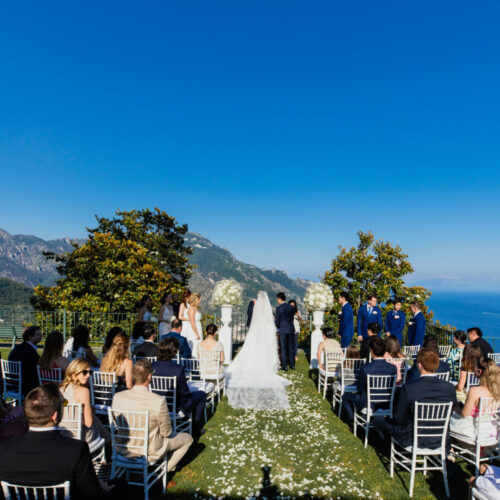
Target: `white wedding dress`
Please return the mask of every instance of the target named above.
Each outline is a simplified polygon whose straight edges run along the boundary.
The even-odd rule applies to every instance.
[[[267,293],[260,292],[255,304],[251,322],[244,345],[230,366],[226,370],[227,394],[230,407],[263,410],[289,409],[289,402],[285,387],[292,383],[276,374],[279,365],[276,332],[272,310]]]

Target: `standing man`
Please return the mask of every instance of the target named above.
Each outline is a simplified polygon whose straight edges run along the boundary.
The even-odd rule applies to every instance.
[[[405,325],[406,317],[405,313],[401,309],[402,305],[402,301],[396,298],[393,302],[394,306],[394,309],[388,312],[385,321],[386,330],[386,334],[394,336],[398,341],[401,347],[403,344],[403,340],[402,336],[403,330]]]
[[[361,344],[361,342],[368,337],[367,328],[370,323],[378,323],[381,330],[383,326],[382,319],[382,313],[379,307],[377,307],[377,297],[372,294],[368,296],[367,303],[361,306],[358,311],[357,320],[357,328],[358,340]]]
[[[341,340],[341,347],[344,348],[348,347],[351,342],[354,335],[353,318],[353,312],[352,307],[348,301],[349,296],[348,296],[347,292],[342,291],[339,295],[339,303],[341,306],[341,310],[339,313],[339,327],[338,334]]]
[[[275,324],[278,329],[281,351],[281,358],[282,370],[287,371],[289,366],[293,370],[295,366],[294,337],[295,328],[293,323],[295,312],[293,307],[286,303],[286,295],[281,291],[277,296],[278,307],[276,309]]]
[[[422,305],[419,301],[415,301],[411,303],[410,307],[413,314],[413,320],[409,324],[408,335],[408,339],[409,345],[419,345],[421,348],[422,346],[425,335],[426,327],[426,321],[424,316],[421,311]]]
[[[474,327],[467,329],[467,332],[470,343],[476,345],[481,349],[483,357],[488,357],[488,353],[489,354],[494,352],[491,346],[486,340],[482,338],[483,334],[481,329],[478,327]]]
[[[255,299],[251,299],[248,305],[247,312],[247,317],[246,326],[249,327],[250,327],[251,322],[253,315],[253,311],[256,300]]]

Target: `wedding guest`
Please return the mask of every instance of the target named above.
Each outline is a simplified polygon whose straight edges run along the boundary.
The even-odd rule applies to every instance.
[[[406,315],[401,309],[402,305],[402,301],[397,298],[393,300],[394,309],[388,312],[386,316],[385,322],[386,334],[395,337],[398,341],[400,346],[403,344],[403,339],[402,335],[406,320]]]
[[[283,292],[279,292],[276,296],[278,304],[275,315],[275,325],[279,333],[279,337],[281,358],[281,365],[283,370],[287,371],[289,366],[293,371],[295,368],[294,335],[294,327],[293,323],[294,317],[294,310],[290,305],[286,303],[286,297]]]
[[[221,373],[223,369],[222,365],[225,361],[223,345],[215,339],[217,328],[215,324],[209,324],[206,328],[206,338],[198,344],[198,358],[200,361],[200,365],[203,365],[205,374],[212,374],[214,375],[218,373],[218,366]],[[208,351],[216,351],[220,353],[218,357],[220,364],[211,357],[207,358]]]
[[[179,433],[172,437],[172,426],[165,398],[149,391],[149,387],[153,371],[151,363],[147,360],[141,359],[133,367],[133,377],[134,383],[131,389],[115,394],[111,407],[116,410],[135,411],[149,411],[149,432],[148,461],[153,463],[161,459],[168,453],[168,463],[167,468],[168,472],[174,471],[178,463],[186,453],[193,442],[193,438],[188,433]],[[134,458],[137,454],[136,449],[131,448],[128,453],[124,452],[126,457]],[[133,431],[128,431],[130,435],[129,443],[134,444]],[[171,481],[168,486],[172,486],[176,483]]]
[[[334,339],[334,334],[332,328],[327,327],[322,329],[323,341],[319,344],[317,353],[317,357],[319,365],[319,370],[325,370],[325,365],[323,362],[323,353],[325,349],[341,349],[341,346],[338,340]],[[337,370],[340,364],[340,361],[328,364],[328,371],[332,372]]]
[[[371,293],[368,297],[367,303],[361,306],[358,311],[357,318],[357,328],[358,340],[360,343],[369,336],[367,331],[369,323],[375,323],[379,324],[381,332],[382,326],[382,313],[379,307],[377,307],[377,297]]]
[[[136,346],[133,352],[134,356],[145,357],[157,357],[158,353],[158,346],[154,343],[154,339],[156,334],[154,327],[150,324],[145,324],[143,331],[143,336],[146,340],[144,342]]]
[[[481,349],[483,357],[488,357],[488,355],[494,353],[493,349],[489,343],[484,339],[482,338],[483,334],[481,329],[477,327],[473,327],[468,329],[467,328],[467,332],[470,343],[476,345]]]
[[[370,352],[370,346],[374,339],[379,338],[379,333],[380,335],[381,328],[379,324],[374,322],[375,323],[370,323],[367,327],[367,337],[363,339],[360,348],[360,357],[365,359],[368,363]]]
[[[187,316],[187,312],[189,300],[191,293],[187,288],[183,293],[181,297],[181,302],[180,302],[178,318],[179,319],[184,322],[188,322],[189,320]]]
[[[116,335],[120,333],[125,334],[124,330],[120,327],[116,326],[111,328],[106,336],[104,344],[103,343],[102,354],[104,355],[108,352]]]
[[[345,354],[345,358],[348,359],[360,359],[360,351],[358,346],[353,345],[349,345],[346,349]]]
[[[24,411],[22,406],[16,406],[14,407],[4,402],[3,398],[0,397],[0,442],[12,438],[22,437],[28,430],[28,425],[24,415]]]
[[[391,363],[395,365],[397,369],[397,376],[396,383],[398,386],[401,384],[404,377],[404,372],[402,371],[406,369],[406,364],[397,360],[405,360],[406,358],[402,351],[399,343],[396,337],[391,335],[385,339],[386,351],[385,357],[387,362]]]
[[[120,333],[115,336],[111,347],[104,358],[101,364],[100,371],[115,373],[118,379],[117,386],[118,389],[132,388],[132,369],[133,363],[129,356],[129,349],[130,341],[127,335]]]
[[[139,304],[139,321],[143,321],[145,323],[151,323],[152,313],[151,311],[152,301],[150,297],[146,295],[144,295],[141,299],[140,303]]]
[[[426,329],[426,321],[424,316],[421,310],[422,304],[417,301],[413,301],[410,305],[411,310],[413,314],[413,319],[409,323],[408,333],[408,337],[409,345],[417,345],[422,346],[425,335]]]
[[[293,323],[295,332],[294,342],[295,342],[294,346],[295,350],[295,360],[297,363],[298,359],[297,353],[298,349],[298,339],[300,332],[300,324],[302,320],[296,301],[292,299],[292,300],[289,301],[289,305],[291,305],[294,310],[295,314],[294,315],[294,319]]]
[[[360,369],[357,384],[357,393],[346,393],[342,396],[343,406],[346,412],[348,422],[352,423],[354,419],[354,408],[361,410],[367,406],[367,375],[393,375],[398,372],[395,366],[386,362],[384,356],[386,351],[385,342],[379,338],[375,338],[370,345],[370,349],[372,356],[372,362],[363,364]]]
[[[137,346],[138,345],[144,342],[144,334],[143,332],[146,325],[147,324],[143,321],[138,321],[134,323],[132,330],[132,336],[131,334],[133,344]]]
[[[89,345],[90,338],[90,334],[89,330],[86,326],[82,325],[78,325],[73,331],[73,351],[79,353],[84,353],[87,360],[95,367],[99,366],[99,360],[93,352]]]
[[[170,331],[162,340],[169,338],[174,338],[178,340],[180,345],[179,349],[179,353],[181,358],[186,358],[188,359],[192,357],[192,353],[186,338],[183,336],[181,334],[183,324],[181,320],[175,318],[172,322]]]
[[[32,388],[38,386],[38,380],[37,367],[39,360],[39,356],[37,352],[37,345],[40,341],[42,337],[41,331],[39,326],[30,326],[25,329],[23,333],[23,342],[15,346],[8,356],[9,361],[21,361],[21,390],[23,395],[26,396]]]
[[[255,299],[251,299],[249,302],[247,309],[247,317],[246,326],[249,327],[250,327],[251,322],[253,315],[253,311],[256,300]]]
[[[462,330],[456,330],[453,334],[453,341],[455,345],[450,351],[447,361],[450,366],[452,380],[458,381],[460,370],[461,363],[463,355],[467,340],[467,334]]]
[[[416,362],[420,375],[415,382],[403,385],[400,391],[393,414],[393,418],[387,417],[374,417],[373,424],[378,429],[387,437],[393,436],[402,447],[410,446],[413,442],[414,407],[416,402],[434,402],[438,403],[457,402],[453,384],[440,379],[435,375],[439,362],[439,355],[434,349],[422,348],[417,355]],[[422,437],[419,446],[433,449],[441,445],[441,440],[430,437]]]
[[[100,500],[115,497],[108,494],[114,492],[110,485],[99,481],[95,473],[87,442],[64,436],[57,428],[62,418],[62,399],[57,384],[50,383],[35,388],[27,396],[23,404],[25,413],[29,426],[29,432],[23,437],[2,442],[0,457],[0,480],[22,485],[35,486],[59,484],[70,480],[71,498]],[[120,498],[123,492],[115,492],[120,493],[116,498]]]
[[[424,337],[423,343],[423,347],[425,348],[434,350],[439,358],[439,353],[437,337],[433,334],[429,334]],[[408,371],[407,376],[406,382],[409,383],[413,382],[419,378],[420,374],[417,363],[414,363],[410,370]],[[439,360],[438,366],[435,373],[446,373],[450,371],[449,365],[444,361]]]
[[[193,436],[200,436],[204,423],[204,415],[207,397],[205,392],[200,390],[191,392],[186,379],[184,368],[173,361],[178,352],[179,344],[178,340],[173,338],[166,338],[160,342],[158,350],[158,360],[152,364],[153,371],[155,376],[161,376],[176,377],[176,392],[177,410],[182,412],[186,416],[192,415],[193,423]]]
[[[349,296],[347,292],[341,291],[339,295],[339,303],[341,306],[341,310],[339,313],[339,327],[338,334],[341,340],[341,347],[345,348],[349,346],[352,340],[354,335],[353,316],[353,310],[351,305],[349,302]]]
[[[467,379],[469,373],[475,373],[476,368],[478,359],[482,356],[482,352],[479,346],[472,344],[468,344],[464,349],[464,353],[462,361],[462,365],[460,369],[459,379],[456,388],[457,393],[457,397],[461,402],[465,401],[465,391]]]
[[[180,306],[179,297],[177,293],[175,294],[173,294],[172,306],[173,310],[173,314],[177,319],[179,316],[179,310]]]
[[[490,500],[497,500],[500,496],[500,467],[493,466],[488,464],[482,463],[479,468],[480,475],[476,477],[471,477],[469,481],[471,489],[475,487],[481,496],[480,498],[486,498]]]
[[[76,358],[69,365],[66,371],[65,377],[60,386],[61,395],[71,404],[81,403],[82,407],[82,424],[83,438],[87,443],[91,443],[101,438],[109,440],[109,435],[99,419],[95,416],[91,403],[90,391],[88,385],[91,374],[91,365],[86,359]]]
[[[59,332],[53,332],[46,337],[43,353],[39,360],[38,364],[42,369],[49,370],[56,368],[60,368],[62,373],[66,370],[69,364],[69,360],[62,355],[64,346],[64,336]]]
[[[159,312],[159,338],[160,340],[169,332],[171,323],[175,318],[173,306],[173,298],[171,294],[165,294],[162,298],[162,303]]]
[[[481,385],[470,387],[465,403],[460,413],[453,413],[450,422],[450,431],[469,439],[475,439],[477,420],[479,416],[479,402],[480,398],[492,398],[500,404],[500,368],[493,359],[481,357],[477,359],[475,372]],[[481,437],[485,439],[488,438],[496,437],[499,429],[496,420],[485,420],[481,426]]]

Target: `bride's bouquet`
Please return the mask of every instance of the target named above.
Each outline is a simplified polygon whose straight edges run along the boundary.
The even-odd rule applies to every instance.
[[[334,303],[334,297],[332,292],[329,286],[323,283],[313,283],[308,288],[304,299],[304,303],[306,307],[309,311],[324,311],[331,308]]]
[[[216,307],[224,306],[225,305],[236,306],[242,304],[242,291],[243,289],[241,285],[233,279],[228,279],[218,282],[215,287],[212,298],[212,305]]]

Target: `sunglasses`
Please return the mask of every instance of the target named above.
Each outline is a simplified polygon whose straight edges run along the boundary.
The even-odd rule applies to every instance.
[[[85,376],[91,373],[90,370],[82,370],[82,371],[78,373],[78,375],[81,374],[85,375]]]

